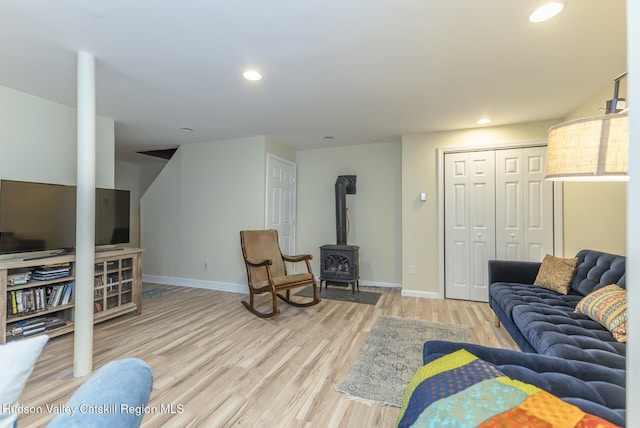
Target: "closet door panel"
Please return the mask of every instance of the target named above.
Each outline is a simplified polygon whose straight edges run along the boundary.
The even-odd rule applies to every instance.
[[[533,261],[541,261],[547,253],[553,254],[553,188],[551,182],[544,179],[546,148],[541,146],[522,149],[526,167],[523,179],[526,184],[524,188],[524,217],[523,240],[526,244],[522,260]]]
[[[498,259],[507,260],[521,260],[524,252],[523,247],[523,221],[522,204],[523,200],[522,165],[522,149],[513,149],[511,150],[496,150],[496,255]]]
[[[469,222],[469,173],[470,169],[468,156],[465,152],[445,155],[445,205],[446,209],[445,220],[445,292],[446,298],[469,299],[469,235],[470,231]]]
[[[469,299],[488,302],[488,274],[487,270],[488,260],[495,258],[495,155],[494,151],[469,152],[472,171],[470,178],[471,199],[470,208],[471,228],[470,233],[471,249],[469,270],[471,275],[470,280]]]

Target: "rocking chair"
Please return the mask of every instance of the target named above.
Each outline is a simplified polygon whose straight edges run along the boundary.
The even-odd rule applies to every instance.
[[[243,305],[251,312],[260,318],[270,318],[276,316],[279,312],[276,296],[277,297],[292,305],[300,307],[306,307],[314,305],[320,302],[317,283],[309,262],[313,258],[310,254],[291,256],[282,255],[278,242],[277,230],[270,230],[249,230],[240,232],[242,252],[247,272],[249,293],[249,302],[242,301]],[[290,298],[290,289],[303,286],[313,285],[313,300],[305,303],[294,302]],[[254,294],[270,293],[272,298],[272,312],[264,313],[254,309]],[[302,262],[306,262],[307,272],[302,273],[287,274],[285,262]],[[281,291],[285,291],[285,295],[280,294]]]

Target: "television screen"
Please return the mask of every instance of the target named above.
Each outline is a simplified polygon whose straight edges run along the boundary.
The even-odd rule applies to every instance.
[[[72,186],[7,180],[1,180],[0,185],[0,254],[36,251],[65,250],[73,249],[75,245],[76,205],[76,187]],[[96,192],[96,205],[95,242],[96,246],[129,243],[130,191],[98,188]]]
[[[44,250],[67,249],[75,247],[76,194],[75,187],[61,185],[2,180],[0,186],[0,253],[13,253]]]
[[[130,223],[130,192],[125,190],[105,189],[97,188],[95,198],[96,198],[95,245],[100,246],[114,244],[118,244],[129,243]]]

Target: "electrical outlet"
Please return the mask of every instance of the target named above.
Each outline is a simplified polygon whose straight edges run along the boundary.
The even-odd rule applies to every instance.
[[[414,265],[409,265],[408,268],[408,273],[409,275],[413,275],[415,273],[415,269]]]

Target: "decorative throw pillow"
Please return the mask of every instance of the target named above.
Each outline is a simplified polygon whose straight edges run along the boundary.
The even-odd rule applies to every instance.
[[[614,284],[600,288],[590,293],[578,302],[576,308],[576,312],[583,314],[602,325],[611,332],[615,339],[619,342],[626,342],[627,338],[627,307],[626,290]]]
[[[580,409],[535,386],[507,377],[493,365],[479,359],[464,349],[462,349],[432,361],[418,370],[408,385],[397,422],[397,427],[484,427],[509,426],[532,426],[566,428],[613,427],[616,426],[598,417],[584,412]]]
[[[534,283],[536,285],[556,292],[564,295],[568,294],[577,269],[578,262],[578,258],[560,258],[547,254],[544,258]]]
[[[0,427],[12,426],[17,419],[18,415],[12,408],[18,399],[34,366],[37,359],[48,340],[48,336],[44,335],[40,335],[28,339],[16,340],[0,346],[0,366],[3,368],[0,371]]]

